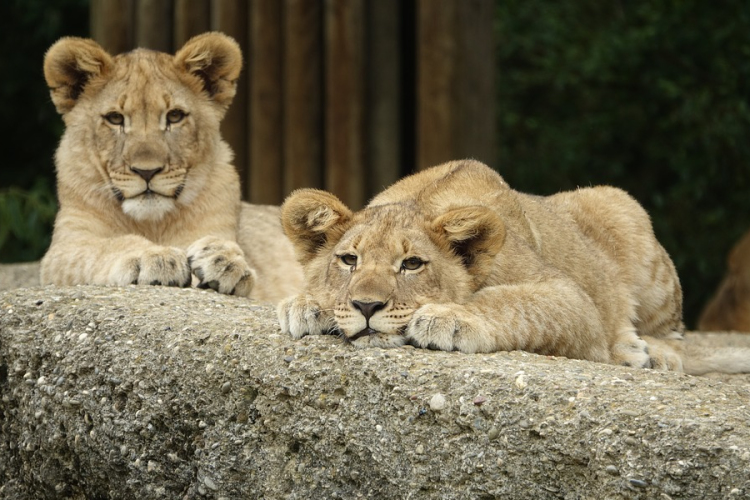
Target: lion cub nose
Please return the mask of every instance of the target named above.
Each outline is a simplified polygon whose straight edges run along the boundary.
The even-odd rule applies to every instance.
[[[384,308],[386,303],[380,302],[364,302],[353,300],[352,305],[362,313],[365,319],[369,320],[374,313]]]
[[[147,182],[148,182],[157,174],[163,170],[163,167],[158,168],[154,169],[142,169],[134,167],[130,167],[132,171],[141,177]]]

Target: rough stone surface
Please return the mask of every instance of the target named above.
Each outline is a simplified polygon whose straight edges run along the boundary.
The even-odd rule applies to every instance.
[[[355,350],[333,337],[309,337],[296,342],[280,334],[272,307],[207,291],[153,287],[36,287],[0,292],[0,498],[224,498],[308,499],[337,498],[418,498],[609,499],[748,498],[750,494],[750,384],[746,377],[702,378],[533,355],[520,352],[473,356],[408,348]]]
[[[32,263],[12,264],[0,264],[0,291],[21,287],[36,286],[40,284],[39,275],[39,271],[40,267],[38,262],[30,262]]]

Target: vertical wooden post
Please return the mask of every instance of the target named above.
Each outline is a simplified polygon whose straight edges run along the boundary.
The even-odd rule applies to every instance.
[[[282,4],[277,0],[253,0],[250,9],[250,43],[248,57],[249,107],[249,127],[248,134],[250,166],[249,177],[249,200],[255,203],[272,204],[279,203],[283,198],[282,175],[283,170],[282,153],[282,78],[281,70],[282,46]]]
[[[247,137],[247,66],[245,65],[238,81],[236,95],[221,125],[222,136],[228,142],[235,154],[234,165],[241,177],[244,198],[249,191],[248,182]],[[247,61],[248,46],[247,41],[247,2],[243,0],[211,0],[211,29],[220,31],[234,38],[240,46],[243,53],[243,62]]]
[[[413,124],[402,124],[401,57],[401,12],[399,6],[401,0],[379,0],[366,2],[367,38],[366,69],[365,73],[366,99],[366,109],[367,155],[366,195],[368,199],[399,179],[401,168],[402,131]]]
[[[92,37],[106,50],[113,55],[132,50],[134,41],[134,0],[92,0],[90,24]]]
[[[364,8],[362,0],[325,0],[325,77],[326,99],[325,122],[325,187],[338,196],[350,207],[357,209],[364,205],[364,182],[365,178],[363,114],[364,96],[363,73],[364,47]]]
[[[209,0],[175,0],[174,9],[174,39],[173,46],[176,51],[185,44],[185,42],[195,35],[202,33],[210,29],[210,5]]]
[[[418,63],[417,158],[418,168],[423,169],[453,159],[472,157],[492,163],[494,159],[494,93],[493,82],[494,60],[492,56],[492,0],[418,0]]]
[[[454,29],[456,14],[456,0],[417,0],[417,29],[418,33],[417,50],[418,73],[417,78],[417,168],[421,170],[451,159],[453,155],[454,145],[451,123],[453,119],[453,87],[457,50]]]
[[[283,157],[285,194],[299,187],[322,187],[322,144],[323,140],[322,95],[322,74],[321,33],[322,7],[321,0],[286,0],[284,4],[284,60],[282,84],[283,88],[283,119],[284,153]]]
[[[458,3],[457,28],[458,59],[455,83],[456,87],[456,114],[453,133],[456,138],[455,149],[455,157],[471,157],[494,166],[496,160],[495,143],[496,139],[495,88],[495,59],[493,31],[494,0],[464,0]]]
[[[173,4],[172,0],[137,0],[135,16],[135,46],[171,53],[173,49],[172,44],[173,38],[172,29],[173,25],[172,20],[172,12]]]

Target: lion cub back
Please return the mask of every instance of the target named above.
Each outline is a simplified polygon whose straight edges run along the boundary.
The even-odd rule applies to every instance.
[[[612,261],[617,281],[626,287],[626,292],[634,307],[632,319],[640,335],[660,337],[683,331],[682,314],[682,291],[674,264],[666,251],[656,239],[649,216],[639,203],[623,190],[607,186],[597,186],[557,194],[549,197],[550,201],[565,209],[570,214],[585,236]]]

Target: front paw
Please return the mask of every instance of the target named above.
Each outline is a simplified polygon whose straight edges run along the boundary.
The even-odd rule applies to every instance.
[[[277,309],[278,318],[282,332],[289,334],[294,338],[297,339],[309,334],[313,335],[327,333],[333,330],[334,326],[333,316],[328,312],[323,310],[317,302],[308,295],[300,295],[287,298],[281,301]]]
[[[182,249],[169,247],[160,247],[155,249],[143,251],[139,256],[125,258],[114,266],[109,281],[120,285],[130,284],[178,286],[183,287],[190,285],[191,275],[190,268],[186,254]]]
[[[232,294],[240,296],[249,296],[256,279],[255,271],[247,264],[242,251],[236,242],[209,236],[196,241],[188,248],[187,253],[192,272],[199,279],[198,288],[211,288],[223,294]]]
[[[463,306],[456,304],[429,304],[419,308],[414,314],[407,327],[407,336],[411,343],[419,347],[436,349],[448,351],[457,350],[468,353],[497,351],[490,328],[480,317],[466,310]]]

